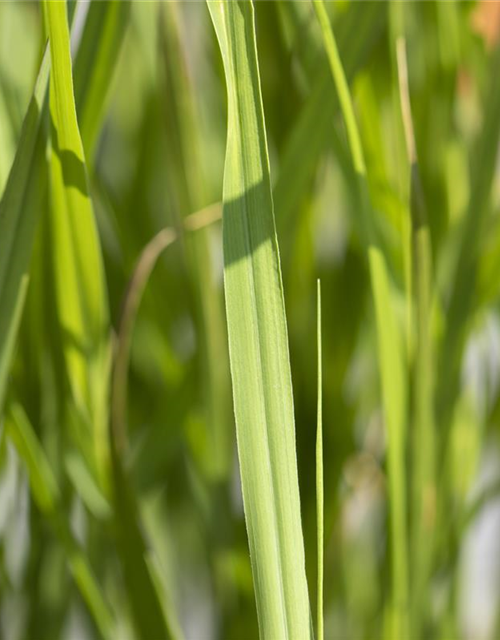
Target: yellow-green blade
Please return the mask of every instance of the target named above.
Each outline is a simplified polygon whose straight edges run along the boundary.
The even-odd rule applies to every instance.
[[[270,184],[269,164],[256,48],[253,4],[249,2],[208,2],[223,57],[228,96],[228,132],[224,178],[223,234],[225,291],[234,403],[242,486],[261,637],[270,640],[285,638],[307,640],[311,634],[310,611],[306,580],[295,443],[294,415],[286,320]]]
[[[107,340],[108,320],[107,300],[101,254],[92,205],[89,194],[83,147],[77,122],[73,86],[68,24],[65,3],[45,1],[44,7],[52,61],[50,88],[51,139],[52,147],[50,159],[50,226],[52,250],[52,263],[58,320],[61,328],[62,350],[71,394],[81,416],[92,424],[92,434],[97,459],[102,465],[106,450],[106,407],[108,384],[109,345]]]

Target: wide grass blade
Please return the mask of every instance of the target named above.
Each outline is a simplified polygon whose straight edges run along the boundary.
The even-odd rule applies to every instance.
[[[17,151],[0,204],[0,392],[0,415],[1,413],[8,373],[12,357],[29,277],[28,272],[37,215],[40,211],[45,184],[44,150],[45,146],[44,137],[41,133],[43,124],[43,106],[49,77],[49,56],[47,52],[43,59],[33,96],[26,114]]]
[[[51,189],[50,226],[52,249],[52,262],[57,312],[62,338],[62,351],[72,398],[83,421],[91,425],[96,461],[102,472],[107,456],[107,405],[109,369],[109,354],[107,296],[98,236],[88,187],[83,148],[76,117],[66,3],[45,1],[44,10],[50,42],[51,58],[50,105],[52,144],[50,164],[50,185]]]
[[[223,231],[225,290],[234,403],[243,494],[261,637],[270,640],[285,638],[305,640],[312,635],[305,568],[295,444],[293,401],[284,303],[270,183],[269,165],[255,36],[253,3],[247,2],[208,2],[224,62],[228,96],[228,132],[224,181]]]

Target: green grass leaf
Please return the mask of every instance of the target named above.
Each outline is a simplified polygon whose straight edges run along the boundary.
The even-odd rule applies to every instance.
[[[50,227],[52,251],[52,265],[56,298],[57,313],[61,334],[61,346],[72,398],[83,420],[91,425],[97,464],[102,469],[107,457],[107,407],[109,379],[109,355],[107,296],[99,241],[88,186],[83,147],[79,131],[75,108],[66,3],[45,1],[44,7],[52,60],[50,87],[51,140],[52,144],[50,163]]]
[[[294,414],[285,312],[270,184],[269,165],[255,36],[253,4],[248,2],[208,2],[224,62],[228,96],[228,132],[224,181],[223,235],[225,290],[234,403],[242,486],[261,637],[270,640],[285,638],[305,640],[311,636],[311,622],[305,568],[295,444]]]

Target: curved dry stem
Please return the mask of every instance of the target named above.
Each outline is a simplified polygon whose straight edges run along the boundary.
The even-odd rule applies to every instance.
[[[176,230],[170,227],[166,227],[156,234],[144,248],[139,257],[125,292],[122,304],[117,337],[115,343],[111,398],[111,436],[116,450],[121,452],[125,449],[127,442],[126,431],[126,406],[130,352],[133,328],[143,293],[152,272],[160,256],[166,248],[175,242],[181,236]],[[221,219],[222,204],[218,202],[208,206],[186,217],[183,224],[184,230],[192,232],[206,227]]]

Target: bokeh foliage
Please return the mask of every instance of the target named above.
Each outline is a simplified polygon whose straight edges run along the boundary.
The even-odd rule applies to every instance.
[[[17,2],[0,0],[0,631],[4,638],[167,638],[243,640],[267,636],[249,556],[283,561],[282,581],[302,526],[308,596],[283,580],[287,598],[309,609],[316,633],[316,545],[317,279],[321,278],[324,493],[324,625],[326,638],[404,640],[499,637],[499,590],[490,589],[488,611],[475,620],[468,604],[472,592],[484,593],[466,570],[475,526],[491,513],[500,488],[499,420],[500,416],[500,178],[498,168],[500,125],[500,11],[496,2],[283,2],[230,3],[227,34],[203,2]],[[237,452],[228,342],[231,356],[245,500],[259,517],[259,492],[247,480],[259,469],[252,447],[252,419],[270,410],[271,471],[294,475],[293,419],[300,494],[285,502],[279,473],[267,488],[278,504],[277,555],[245,523]],[[220,218],[245,210],[252,240],[242,250],[228,224],[224,252]],[[255,317],[260,324],[260,356],[265,374],[251,392],[255,364],[244,320]],[[290,638],[309,632],[309,621],[289,602]],[[280,304],[281,278],[288,329],[293,405],[288,386],[286,337]],[[273,349],[280,353],[283,378],[272,377]],[[260,258],[273,234],[273,210],[279,247]],[[244,287],[247,273],[257,274],[255,300]],[[251,57],[254,16],[257,56]],[[498,565],[498,543],[487,562]],[[284,397],[283,424],[275,419]]]

